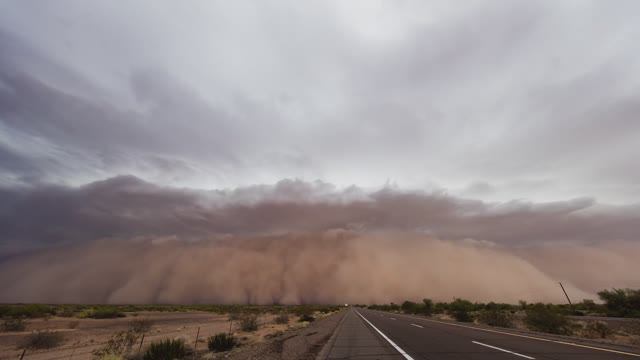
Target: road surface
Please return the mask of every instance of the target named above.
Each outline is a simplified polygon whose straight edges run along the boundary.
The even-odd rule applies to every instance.
[[[576,344],[561,340],[494,329],[477,328],[461,323],[440,322],[422,317],[387,313],[363,309],[350,308],[327,346],[329,350],[322,356],[326,359],[386,359],[413,360],[423,359],[434,360],[466,359],[473,360],[512,360],[535,359],[566,360],[595,360],[640,359],[640,351],[631,351],[622,348],[618,349],[588,344]]]

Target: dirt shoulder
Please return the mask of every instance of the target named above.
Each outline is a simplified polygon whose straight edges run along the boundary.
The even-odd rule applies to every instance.
[[[258,359],[275,360],[314,359],[318,353],[329,339],[346,312],[343,310],[315,321],[308,326],[303,328],[293,328],[271,338],[264,342],[243,346],[228,353],[212,354],[211,359],[222,359],[241,360]]]

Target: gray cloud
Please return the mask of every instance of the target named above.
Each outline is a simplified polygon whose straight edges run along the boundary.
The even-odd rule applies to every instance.
[[[485,182],[495,189],[481,197],[501,201],[513,198],[552,200],[584,196],[620,203],[640,200],[633,163],[637,153],[637,122],[633,121],[638,105],[637,46],[634,41],[640,29],[630,17],[639,4],[627,0],[613,5],[586,1],[576,6],[554,2],[518,2],[482,1],[462,8],[441,3],[385,2],[380,5],[329,3],[301,6],[293,2],[276,5],[218,4],[130,4],[127,8],[70,1],[62,5],[33,6],[15,3],[3,4],[0,108],[3,131],[41,139],[27,168],[39,168],[41,181],[76,185],[120,174],[131,174],[163,184],[208,188],[270,183],[286,178],[320,179],[342,185],[378,186],[390,180],[411,188],[444,188],[455,192],[475,182]],[[35,178],[14,166],[2,171],[12,182]],[[509,186],[514,184],[545,183],[544,187]],[[43,159],[57,159],[64,166],[52,165]]]
[[[230,234],[259,234],[298,231],[326,231],[334,228],[359,229],[366,231],[409,231],[431,234],[446,239],[474,238],[511,246],[524,246],[549,243],[605,243],[612,240],[636,241],[639,219],[637,214],[610,211],[596,213],[593,200],[585,199],[545,203],[518,201],[503,203],[487,203],[453,197],[445,194],[404,191],[387,188],[370,193],[355,187],[339,190],[329,184],[286,180],[275,185],[212,191],[166,188],[151,184],[130,176],[123,176],[89,184],[78,188],[54,186],[39,186],[33,189],[5,190],[2,197],[10,200],[4,208],[1,225],[5,234],[5,242],[39,240],[42,245],[79,242],[101,238],[126,238],[149,235],[200,238]]]

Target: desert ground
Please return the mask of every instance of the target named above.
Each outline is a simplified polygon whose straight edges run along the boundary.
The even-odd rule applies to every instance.
[[[102,319],[51,316],[47,318],[30,319],[25,322],[26,328],[22,331],[6,331],[0,333],[0,359],[19,359],[24,350],[22,345],[31,334],[44,331],[55,332],[62,335],[60,345],[50,349],[26,349],[24,359],[34,360],[55,359],[93,359],[98,357],[95,353],[106,346],[115,334],[126,332],[137,324],[144,324],[145,328],[139,331],[139,335],[131,350],[132,356],[144,351],[148,344],[165,339],[182,339],[191,350],[196,350],[198,358],[216,358],[216,354],[207,350],[207,339],[215,334],[232,332],[241,344],[235,351],[248,351],[264,342],[285,334],[294,333],[309,326],[312,322],[307,321],[294,314],[288,314],[288,323],[277,323],[275,314],[261,314],[257,316],[258,328],[254,331],[242,331],[239,315],[192,311],[188,312],[158,312],[144,311],[140,312],[126,313],[126,317]],[[333,313],[314,313],[313,318],[319,321]]]

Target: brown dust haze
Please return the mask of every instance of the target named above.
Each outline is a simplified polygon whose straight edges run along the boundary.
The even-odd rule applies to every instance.
[[[0,209],[0,225],[5,234],[1,242],[0,281],[3,285],[1,302],[94,303],[378,303],[429,298],[443,301],[458,297],[479,301],[515,302],[519,300],[561,302],[564,298],[556,282],[562,281],[573,299],[596,298],[595,292],[608,287],[640,287],[640,246],[635,238],[640,223],[637,209],[609,208],[586,199],[540,204],[521,202],[494,204],[456,198],[442,193],[406,192],[390,188],[371,193],[357,188],[338,190],[327,184],[296,181],[225,191],[199,191],[159,187],[131,177],[119,177],[77,188],[53,187],[3,192],[3,197],[9,200]]]

